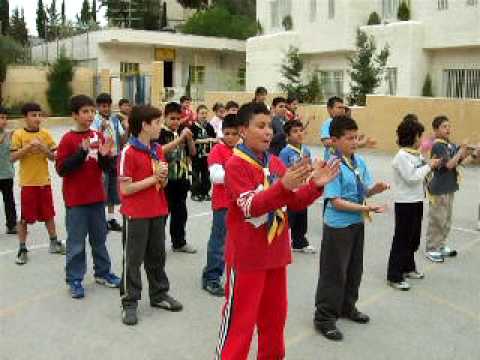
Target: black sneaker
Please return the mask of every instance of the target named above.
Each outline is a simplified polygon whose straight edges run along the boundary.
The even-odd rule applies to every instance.
[[[200,195],[192,195],[191,198],[192,201],[199,202],[203,201],[203,197]]]
[[[213,283],[207,283],[204,287],[203,285],[203,289],[212,295],[218,297],[224,297],[225,295],[225,290],[221,284],[211,282]]]
[[[28,261],[28,254],[27,256],[28,250],[25,248],[20,248],[17,255],[15,262],[18,265],[23,265],[27,263]]]
[[[178,312],[182,310],[183,309],[183,305],[178,301],[166,293],[162,295],[156,300],[151,300],[150,304],[152,307],[156,307],[164,309],[168,311],[174,312]]]
[[[107,227],[109,231],[114,231],[121,232],[122,230],[122,226],[115,220],[117,219],[112,219],[107,222]]]
[[[14,235],[18,233],[16,226],[11,227],[7,228],[6,234],[10,235]]]
[[[339,341],[343,340],[343,335],[334,323],[326,324],[321,324],[315,323],[315,328],[326,338],[333,341]]]
[[[136,325],[138,323],[137,312],[137,308],[135,307],[129,306],[131,307],[123,307],[122,314],[122,320],[123,324],[130,326]]]
[[[347,319],[349,319],[354,322],[361,324],[366,324],[370,322],[370,317],[367,315],[357,310],[346,316]]]
[[[210,195],[208,194],[204,196],[203,199],[205,201],[211,201],[212,199]]]

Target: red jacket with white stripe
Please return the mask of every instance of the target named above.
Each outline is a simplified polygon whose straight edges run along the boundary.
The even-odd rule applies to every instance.
[[[322,195],[323,188],[319,189],[312,181],[295,191],[291,191],[285,188],[279,179],[267,190],[263,190],[264,176],[263,170],[234,155],[226,164],[225,185],[230,202],[227,215],[227,235],[225,255],[225,262],[236,270],[245,271],[263,270],[287,266],[291,261],[291,248],[288,227],[288,219],[286,219],[283,231],[268,245],[268,227],[267,223],[268,213],[286,206],[291,210],[298,211],[306,208]],[[269,168],[270,174],[278,178],[282,177],[286,171],[286,167],[279,158],[272,156]]]

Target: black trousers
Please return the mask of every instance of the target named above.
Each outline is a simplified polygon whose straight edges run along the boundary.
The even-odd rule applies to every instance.
[[[416,267],[414,258],[414,254],[418,249],[420,244],[422,220],[423,216],[423,202],[416,202],[414,203],[395,203],[395,229],[388,263],[387,280],[394,282],[399,282],[403,280],[403,274],[412,271],[416,271]]]
[[[314,320],[318,325],[334,323],[340,316],[347,316],[356,311],[356,303],[358,299],[359,289],[363,272],[364,224],[354,224],[344,228],[334,228],[324,225],[323,232],[323,238],[321,246],[320,263],[320,273],[317,286],[315,302],[316,309]]]
[[[208,161],[207,157],[202,157],[198,158],[196,157],[192,159],[192,195],[197,195],[204,196],[208,195],[211,187],[210,174],[209,175]]]
[[[186,243],[186,224],[188,216],[186,201],[188,193],[190,189],[190,183],[186,178],[181,180],[169,180],[166,188],[166,192],[170,216],[170,225],[169,229],[173,248],[177,249],[183,247]]]
[[[122,282],[120,288],[120,293],[123,306],[136,306],[141,297],[142,284],[140,266],[144,263],[145,273],[146,271],[149,287],[149,296],[151,301],[159,300],[162,294],[166,293],[169,289],[169,281],[165,271],[166,254],[165,251],[165,231],[166,217],[159,217],[148,219],[128,219],[124,216],[123,237],[123,267]]]
[[[15,227],[17,223],[17,216],[15,202],[14,198],[13,185],[14,184],[13,179],[0,179],[0,190],[2,193],[4,205],[4,209],[6,218],[6,225],[8,229]]]
[[[306,237],[307,232],[308,228],[308,210],[304,208],[304,210],[296,212],[292,211],[288,211],[288,218],[289,226],[291,230],[292,244],[293,249],[301,249],[309,245],[309,243]]]

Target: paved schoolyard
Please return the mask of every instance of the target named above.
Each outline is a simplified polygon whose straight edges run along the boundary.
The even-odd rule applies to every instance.
[[[209,203],[189,203],[188,240],[200,250],[196,255],[174,254],[168,249],[167,271],[171,281],[171,293],[185,304],[184,312],[174,314],[151,308],[144,299],[139,306],[139,323],[135,328],[121,325],[119,291],[97,286],[93,282],[90,257],[86,285],[86,299],[71,300],[64,284],[64,258],[47,253],[48,236],[42,225],[35,225],[30,230],[30,263],[22,268],[14,264],[17,246],[17,237],[0,235],[0,360],[41,359],[157,359],[161,360],[212,359],[220,320],[221,299],[211,297],[200,289],[200,273],[205,261],[211,218]],[[387,258],[393,230],[393,214],[391,205],[387,214],[376,216],[366,231],[365,268],[358,307],[373,318],[369,325],[359,325],[342,320],[338,324],[346,337],[342,343],[329,342],[315,332],[312,326],[313,303],[318,267],[318,256],[295,254],[294,264],[289,267],[289,314],[286,336],[288,360],[378,359],[475,360],[480,358],[480,274],[478,262],[480,258],[480,233],[476,231],[478,203],[480,199],[480,169],[466,169],[461,191],[456,196],[451,244],[459,250],[459,257],[440,264],[427,263],[420,252],[417,257],[419,268],[426,273],[426,280],[414,282],[411,292],[398,292],[386,286],[385,277]],[[390,156],[369,152],[366,157],[376,179],[391,181]],[[310,209],[309,240],[318,248],[321,240],[321,202]],[[63,202],[59,177],[53,174],[57,225],[61,240],[65,238]],[[108,245],[113,261],[113,270],[121,273],[121,239],[118,233],[109,234]],[[391,204],[391,194],[378,196],[378,202]],[[65,128],[57,128],[54,132],[58,140]],[[253,348],[251,358],[256,358]]]

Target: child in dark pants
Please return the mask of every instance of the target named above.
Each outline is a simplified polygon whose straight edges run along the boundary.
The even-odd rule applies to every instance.
[[[186,223],[188,216],[186,202],[188,191],[190,190],[189,171],[190,160],[189,156],[194,156],[196,151],[192,133],[188,127],[180,128],[182,107],[178,103],[172,102],[165,105],[165,124],[162,128],[158,139],[158,143],[163,145],[162,148],[168,163],[168,183],[166,188],[166,192],[170,216],[170,235],[174,252],[192,253],[196,253],[196,249],[186,242]]]
[[[122,151],[120,161],[120,193],[122,201],[121,211],[124,217],[123,238],[123,273],[120,291],[123,309],[122,314],[122,322],[127,325],[135,325],[137,321],[137,304],[141,297],[142,283],[141,279],[140,266],[144,262],[148,280],[150,302],[151,306],[162,308],[169,311],[182,311],[182,305],[168,294],[169,286],[169,281],[165,271],[165,225],[168,212],[164,191],[168,176],[168,165],[165,161],[161,146],[150,142],[158,138],[161,127],[161,111],[151,106],[139,106],[133,108],[129,121],[129,130],[132,136],[128,144]]]
[[[331,143],[334,153],[331,155],[341,159],[340,175],[325,187],[325,203],[323,236],[320,259],[320,273],[316,293],[315,306],[314,325],[327,339],[340,341],[343,336],[336,326],[336,322],[339,317],[345,317],[357,323],[369,323],[369,317],[357,310],[356,305],[363,269],[364,225],[364,217],[369,216],[370,212],[380,213],[384,211],[381,206],[369,205],[365,203],[366,198],[384,191],[390,187],[382,182],[373,184],[369,171],[364,160],[355,153],[357,146],[357,135],[358,127],[354,120],[343,115],[332,119],[330,126]]]
[[[311,155],[310,150],[307,146],[303,145],[304,131],[303,124],[298,120],[292,120],[285,123],[284,130],[287,137],[287,146],[282,149],[279,156],[280,158],[287,167],[291,167],[304,158],[311,160]],[[308,210],[306,209],[297,212],[287,209],[290,228],[291,229],[292,245],[293,251],[306,253],[309,254],[314,254],[317,250],[312,246],[310,245],[306,237],[308,226]]]
[[[16,223],[17,225],[17,216],[13,190],[14,180],[14,168],[10,158],[10,150],[12,133],[6,131],[7,121],[7,113],[6,109],[0,106],[0,191],[2,192],[6,221],[6,234],[17,234]]]
[[[217,141],[215,131],[212,126],[208,121],[208,108],[204,105],[200,105],[197,109],[197,117],[191,128],[196,149],[196,154],[192,158],[192,181],[191,198],[195,201],[210,201],[211,199],[209,193],[211,186],[210,177],[208,167],[208,156],[212,147]]]
[[[425,195],[424,185],[425,177],[435,168],[439,166],[441,160],[435,158],[426,163],[419,150],[422,135],[425,127],[418,121],[417,115],[409,114],[403,120],[397,128],[397,142],[400,148],[393,161],[395,192],[395,229],[388,264],[387,280],[392,287],[399,290],[409,290],[410,286],[405,279],[421,279],[425,276],[417,270],[413,254],[419,249],[423,211],[423,202]]]

